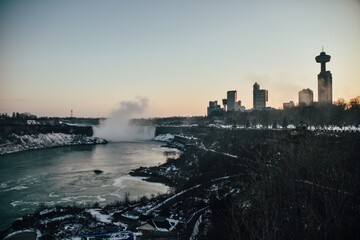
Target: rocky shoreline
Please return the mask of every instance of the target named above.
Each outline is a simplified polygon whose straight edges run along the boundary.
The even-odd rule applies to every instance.
[[[171,146],[182,149],[182,154],[178,157],[169,157],[166,163],[158,166],[134,169],[130,174],[134,176],[148,177],[147,181],[157,181],[173,187],[168,194],[131,200],[125,195],[122,201],[100,208],[97,204],[84,208],[73,206],[59,206],[41,209],[14,222],[10,228],[0,233],[0,238],[5,237],[14,232],[29,229],[37,229],[41,234],[40,239],[79,239],[83,236],[94,236],[94,239],[109,239],[105,235],[97,237],[96,233],[129,233],[129,239],[162,239],[237,239],[236,236],[246,239],[253,237],[260,240],[263,235],[275,240],[281,232],[281,238],[290,238],[294,233],[301,239],[324,238],[330,234],[350,239],[359,232],[355,227],[360,216],[358,195],[359,181],[351,176],[358,176],[358,163],[360,135],[356,133],[330,134],[319,134],[310,132],[298,133],[290,131],[222,130],[212,130],[195,136],[165,135],[158,137]],[[323,203],[332,208],[333,212],[320,211],[315,213],[311,210],[323,208]],[[338,205],[339,197],[349,204],[344,211],[338,211],[343,205]],[[334,175],[349,176],[345,179],[333,179]],[[264,228],[268,222],[272,223],[276,228]],[[340,221],[341,225],[335,232],[333,227]],[[308,217],[316,214],[316,222]],[[334,211],[336,219],[332,218]]]
[[[0,149],[0,155],[4,154],[8,154],[22,151],[40,149],[58,147],[65,146],[80,145],[104,144],[108,142],[104,139],[93,136],[88,136],[80,134],[51,133],[42,134],[41,132],[37,134],[25,135],[20,136],[15,134],[9,136],[1,142]]]
[[[81,145],[104,144],[108,142],[104,139],[92,135],[94,134],[92,126],[87,125],[77,125],[59,122],[49,121],[42,121],[28,120],[28,121],[4,123],[0,125],[0,155],[18,152],[22,151],[40,149],[76,145]]]

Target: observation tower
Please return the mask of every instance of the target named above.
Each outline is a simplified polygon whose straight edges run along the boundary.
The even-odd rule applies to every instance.
[[[321,71],[318,75],[318,102],[321,104],[332,104],[332,75],[330,71],[326,71],[326,63],[330,61],[331,57],[331,56],[326,54],[322,48],[322,52],[315,58],[316,62],[320,63],[321,65]]]

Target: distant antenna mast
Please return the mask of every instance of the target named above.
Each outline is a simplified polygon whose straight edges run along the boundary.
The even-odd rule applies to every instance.
[[[322,46],[322,52],[324,52],[324,46]]]
[[[73,118],[73,110],[71,110],[71,118]]]

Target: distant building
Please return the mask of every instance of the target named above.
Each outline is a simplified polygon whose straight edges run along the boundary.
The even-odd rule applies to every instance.
[[[210,100],[209,105],[207,109],[207,115],[209,116],[215,114],[213,113],[218,113],[222,111],[221,107],[219,106],[221,105],[218,105],[217,101],[211,101]]]
[[[329,62],[331,57],[330,55],[326,55],[326,54],[323,50],[318,57],[315,58],[316,62],[321,63],[321,71],[318,75],[318,102],[321,104],[332,104],[332,75],[330,71],[326,71],[326,62]]]
[[[287,109],[295,107],[294,106],[294,102],[292,101],[288,102],[283,103],[283,109]]]
[[[266,108],[266,103],[268,100],[268,91],[263,89],[260,89],[260,85],[256,82],[255,83],[253,86],[253,108],[256,109],[262,109]]]
[[[313,104],[313,92],[312,90],[308,88],[309,89],[304,89],[300,91],[299,92],[299,106],[308,106]]]
[[[223,107],[224,111],[227,111],[227,99],[222,99],[222,101],[224,108]]]
[[[245,111],[245,107],[241,105],[241,101],[237,101],[236,103],[235,101],[234,107],[234,111]]]
[[[235,90],[231,91],[228,91],[227,94],[227,111],[235,111],[235,102],[237,102],[237,91]]]

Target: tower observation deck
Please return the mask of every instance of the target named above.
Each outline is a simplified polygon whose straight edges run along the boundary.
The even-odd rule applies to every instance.
[[[323,51],[315,58],[316,62],[317,62],[321,64],[321,71],[318,75],[318,102],[321,104],[331,104],[332,102],[332,75],[330,71],[326,71],[326,63],[330,61],[331,57],[332,56],[328,55]]]
[[[315,57],[316,62],[321,63],[321,72],[326,72],[326,63],[330,61],[331,57],[330,55],[327,55],[323,50],[318,57],[317,55],[316,59]]]

